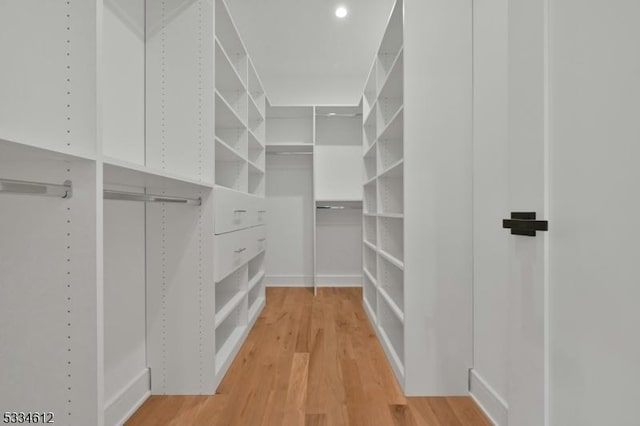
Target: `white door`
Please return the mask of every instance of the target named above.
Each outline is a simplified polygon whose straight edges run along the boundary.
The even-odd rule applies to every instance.
[[[549,220],[549,232],[538,232],[536,237],[511,235],[509,246],[509,315],[508,424],[512,426],[597,426],[601,425],[634,426],[640,425],[640,269],[640,229],[635,220],[640,207],[640,25],[640,2],[631,0],[595,1],[565,0],[513,0],[509,2],[509,67],[508,194],[510,212],[536,212],[538,219]]]

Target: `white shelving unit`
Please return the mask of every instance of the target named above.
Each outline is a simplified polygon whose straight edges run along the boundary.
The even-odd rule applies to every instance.
[[[8,409],[28,412],[37,407],[55,412],[55,423],[104,426],[122,424],[150,394],[213,394],[246,335],[264,305],[265,141],[264,123],[266,95],[223,1],[197,0],[186,5],[138,0],[50,3],[28,0],[0,5],[1,48],[8,65],[0,68],[0,179],[1,243],[0,339],[13,342],[2,351],[0,402]],[[247,250],[237,268],[216,280],[214,265],[224,253],[216,247],[217,234],[233,234],[237,229]],[[35,342],[47,350],[34,350]],[[46,32],[51,38],[33,37]],[[246,212],[234,217],[233,209]]]
[[[455,30],[464,27],[465,10],[455,14],[445,13],[450,3],[397,0],[363,90],[363,132],[362,145],[364,207],[363,226],[364,292],[363,303],[401,386],[407,395],[425,396],[462,395],[467,393],[467,376],[471,361],[471,319],[468,314],[471,303],[470,269],[452,267],[442,262],[443,252],[450,253],[450,241],[457,241],[461,248],[459,265],[468,265],[469,253],[463,251],[471,237],[448,222],[453,212],[471,210],[461,194],[467,194],[471,184],[465,177],[470,144],[461,133],[469,127],[471,112],[470,89],[463,73],[472,71],[466,58],[471,57],[469,35]],[[434,34],[425,35],[423,16],[441,17],[455,21],[438,27],[439,46],[429,43]],[[438,193],[436,187],[445,187],[449,197]],[[454,42],[449,46],[441,45],[444,39]],[[440,237],[443,232],[447,233],[447,243]],[[433,97],[435,86],[441,97]]]
[[[265,132],[266,100],[265,91],[224,0],[215,0],[215,109],[215,196],[220,206],[215,213],[215,255],[217,267],[215,285],[215,377],[213,382],[216,387],[222,379],[265,303],[264,278],[264,226],[266,177],[265,172]],[[223,264],[226,272],[220,271]]]

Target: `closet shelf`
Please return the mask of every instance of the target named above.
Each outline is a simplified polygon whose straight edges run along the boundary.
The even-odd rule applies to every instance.
[[[401,261],[394,257],[384,250],[380,248],[378,252],[383,258],[392,264],[399,269],[404,271],[404,262]]]
[[[202,181],[147,167],[137,164],[109,157],[103,157],[104,169],[104,185],[117,185],[138,187],[140,188],[149,187],[159,189],[181,190],[188,189],[193,189],[193,186],[204,188],[213,188],[213,182]]]
[[[216,374],[218,374],[234,354],[236,350],[242,343],[245,332],[247,328],[247,325],[241,325],[236,327],[223,344],[216,352],[215,359],[215,364]]]
[[[248,90],[241,75],[239,73],[236,67],[231,60],[228,54],[223,45],[217,37],[215,37],[215,43],[217,48],[219,48],[227,64],[232,70],[235,75],[235,77],[242,88],[246,91]],[[218,65],[216,63],[216,68]]]
[[[257,136],[253,130],[249,129],[248,131],[250,138],[253,138],[260,147],[264,148],[265,146],[265,145],[264,141],[257,137]]]
[[[381,86],[381,90],[378,94],[378,97],[392,81],[392,76],[394,72],[397,69],[398,65],[402,63],[401,58],[403,54],[403,46],[401,46],[396,54],[389,71],[384,77],[384,80]],[[402,77],[395,80],[402,82]]]
[[[364,186],[369,185],[369,184],[374,182],[377,178],[375,175],[374,177],[373,177],[369,179],[364,182]]]
[[[394,314],[396,315],[400,322],[404,324],[404,313],[391,298],[384,288],[381,286],[377,286],[378,290],[380,294]]]
[[[261,279],[263,279],[265,275],[265,271],[263,270],[262,270],[253,278],[252,278],[248,285],[248,287],[249,291],[250,291],[259,283]]]
[[[402,213],[380,213],[376,214],[378,217],[389,218],[403,219],[404,218],[404,214]]]
[[[220,310],[215,316],[215,326],[216,328],[225,321],[230,314],[243,300],[246,296],[247,292],[245,291],[240,291],[227,302]]]
[[[216,127],[219,123],[221,128],[245,128],[247,127],[245,122],[238,114],[235,110],[218,90],[215,91],[216,105]]]
[[[261,110],[258,104],[255,100],[252,93],[250,91],[249,94],[249,98],[250,102],[253,106],[258,114],[258,115],[262,121],[265,121],[266,120],[265,115]]]
[[[370,272],[365,268],[364,267],[364,272],[369,279],[372,283],[373,285],[377,287],[377,282],[376,280]]]
[[[219,188],[226,191],[232,191],[236,193],[241,194],[244,196],[255,197],[255,198],[263,200],[265,196],[257,195],[253,194],[227,187],[223,185],[216,184],[212,186],[215,188]]]
[[[72,154],[52,149],[41,148],[37,145],[46,145],[46,141],[41,141],[22,137],[18,138],[5,136],[0,136],[0,158],[9,159],[12,161],[67,161],[81,160],[88,161],[96,161],[95,155],[86,155]]]
[[[249,174],[260,175],[264,175],[265,173],[265,171],[252,161],[248,161],[249,167]]]
[[[399,177],[403,176],[403,159],[400,159],[387,168],[378,175],[379,178],[390,177]]]
[[[294,152],[313,153],[313,145],[306,143],[279,143],[275,144],[271,143],[266,143],[266,153],[281,153]]]
[[[377,330],[377,319],[375,314],[375,310],[371,307],[367,298],[363,298],[363,302],[365,307],[365,310],[370,318],[370,320],[376,330]]]
[[[363,155],[363,158],[367,158],[371,156],[375,156],[375,150],[377,143],[377,139],[376,139],[367,147]]]
[[[383,348],[392,362],[393,366],[400,378],[404,378],[404,367],[402,362],[386,333],[382,326],[379,323],[377,327],[379,337],[383,344]]]
[[[371,249],[375,251],[377,251],[377,249],[375,245],[370,242],[366,240],[363,240],[364,244],[367,246]]]
[[[403,114],[404,108],[404,106],[405,105],[401,104],[391,117],[388,122],[379,134],[379,135],[377,139],[383,140],[381,139],[389,139],[389,132],[394,124],[401,114]],[[402,130],[402,128],[399,129]]]
[[[380,215],[376,213],[370,213],[366,212],[365,211],[364,216],[371,217],[376,217]]]
[[[367,115],[363,120],[363,124],[365,127],[375,125],[369,122],[371,121],[376,115],[375,113],[376,107],[378,100],[376,99],[371,106],[371,107]]]
[[[215,137],[216,144],[216,148],[215,157],[216,161],[237,162],[241,162],[246,161],[246,158],[236,150],[223,141],[219,137]]]
[[[252,323],[255,321],[256,317],[265,303],[265,299],[264,297],[260,297],[255,300],[253,304],[249,309],[248,318],[249,318],[249,322]]]

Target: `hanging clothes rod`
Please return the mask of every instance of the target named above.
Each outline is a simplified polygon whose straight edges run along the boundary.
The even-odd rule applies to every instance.
[[[349,209],[360,210],[363,208],[361,207],[350,206],[336,205],[318,205],[317,204],[316,209],[321,209],[340,210]]]
[[[311,155],[314,153],[310,151],[274,151],[272,152],[267,152],[267,155]]]
[[[45,183],[14,180],[0,178],[0,193],[6,193],[44,196],[57,197],[67,199],[72,197],[72,184],[70,180],[65,181],[62,185],[56,184]]]
[[[357,118],[362,117],[363,113],[327,113],[325,114],[316,114],[316,117],[337,118]]]
[[[120,191],[104,190],[103,195],[104,199],[117,200],[147,202],[159,202],[181,204],[199,206],[202,204],[201,198],[194,199],[190,198],[173,197],[169,196],[125,192]]]

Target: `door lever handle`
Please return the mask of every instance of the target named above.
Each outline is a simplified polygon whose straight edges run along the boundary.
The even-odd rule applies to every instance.
[[[530,236],[534,237],[537,235],[537,231],[548,231],[548,221],[544,220],[536,220],[536,212],[511,212],[511,219],[503,219],[503,228],[511,230],[511,234],[514,235]]]

